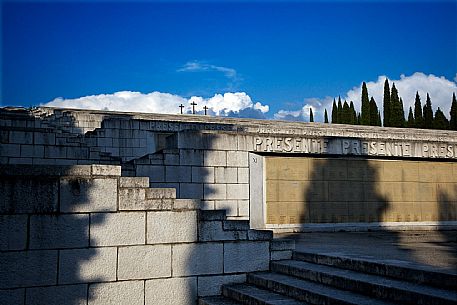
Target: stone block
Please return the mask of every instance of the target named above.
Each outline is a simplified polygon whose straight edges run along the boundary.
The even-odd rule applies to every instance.
[[[88,284],[79,284],[77,285],[70,285],[56,286],[44,287],[28,288],[26,296],[26,305],[60,305],[64,304],[79,305],[87,305],[87,298]]]
[[[238,214],[237,201],[235,200],[216,200],[215,202],[215,206],[216,210],[225,210],[227,216],[237,216]]]
[[[4,144],[0,145],[0,156],[5,157],[16,157],[20,156],[20,145],[18,144]]]
[[[199,237],[199,241],[225,241],[232,240],[230,241],[241,240],[247,240],[247,235],[246,231],[224,230],[222,221],[199,221],[199,229],[198,233]]]
[[[12,304],[17,305],[24,305],[25,303],[25,289],[14,289],[10,290],[0,290],[0,304],[4,305],[8,305]]]
[[[144,210],[145,208],[146,195],[145,194],[145,188],[119,188],[119,210]]]
[[[249,168],[238,168],[238,178],[237,182],[240,183],[249,183]]]
[[[173,210],[194,210],[199,209],[201,205],[201,201],[197,199],[174,199],[173,202]]]
[[[180,165],[180,158],[179,154],[173,153],[165,153],[164,156],[164,165],[167,165],[176,166]]]
[[[227,154],[227,166],[240,167],[248,167],[248,152],[242,151],[228,151]]]
[[[67,150],[67,155],[66,157],[70,159],[88,159],[89,157],[89,152],[88,148],[82,147],[68,147]]]
[[[179,186],[179,198],[200,199],[204,198],[203,197],[203,184],[199,183],[180,183]]]
[[[99,283],[90,285],[88,291],[88,305],[123,305],[127,304],[132,305],[144,305],[144,281],[123,281],[125,282],[105,283]]]
[[[196,275],[209,274],[219,274],[223,273],[223,243],[195,243],[193,244],[183,244],[173,245],[172,270],[172,276],[175,277]]]
[[[58,250],[43,250],[41,251],[31,251],[9,252],[0,252],[0,289],[4,289],[35,286],[56,285],[57,272]]]
[[[145,286],[145,305],[184,305],[195,304],[197,300],[197,277],[184,277],[182,278],[156,279],[146,281]]]
[[[238,178],[237,177],[237,168],[221,167],[216,167],[215,170],[215,183],[237,183]]]
[[[286,250],[282,251],[272,251],[271,254],[271,259],[272,261],[281,260],[288,260],[292,259],[292,251],[290,250]]]
[[[149,178],[147,177],[120,177],[119,180],[119,187],[122,188],[148,188],[149,186]]]
[[[192,167],[192,182],[197,183],[214,183],[215,179],[215,168],[213,167]]]
[[[93,282],[112,281],[116,280],[116,273],[117,251],[117,247],[105,247],[103,248],[71,249],[72,250],[60,250],[59,263],[59,284],[71,284]]]
[[[272,251],[278,251],[291,250],[295,250],[295,240],[291,239],[275,239],[271,241],[271,246],[270,246]]]
[[[249,199],[249,184],[227,184],[227,199]]]
[[[189,149],[181,149],[179,154],[180,160],[180,165],[191,166],[203,166],[203,150]]]
[[[253,241],[262,240],[268,241],[273,239],[273,231],[267,230],[255,230],[253,229],[248,231],[248,239]]]
[[[204,184],[204,197],[202,197],[206,200],[225,200],[227,197],[227,185],[225,184]]]
[[[214,210],[215,208],[215,201],[213,200],[203,200],[205,201],[201,201],[200,205],[200,209],[205,210]]]
[[[246,272],[269,270],[270,251],[269,253],[269,242],[236,242],[232,243],[224,243],[224,273]]]
[[[199,221],[221,221],[226,220],[226,211],[224,210],[201,210],[198,215],[199,219]]]
[[[53,133],[34,132],[34,144],[37,145],[54,145],[56,144],[55,140],[56,142],[55,134]]]
[[[225,150],[236,149],[237,145],[237,137],[238,136],[229,134],[213,133],[205,133],[204,135],[203,133],[204,146],[205,148],[210,149],[221,150]]]
[[[44,156],[44,146],[42,145],[21,145],[21,152],[20,156],[26,158],[28,157],[33,158],[43,158]]]
[[[13,164],[32,164],[33,162],[33,158],[10,158],[4,163]],[[6,159],[8,159],[7,157]],[[1,159],[0,161],[1,163]]]
[[[0,202],[0,214],[41,213],[53,213],[57,212],[58,204],[58,197],[59,183],[55,178],[43,177],[7,177],[3,175],[0,178],[0,198],[3,198]]]
[[[244,283],[246,280],[246,274],[238,274],[234,275],[200,276],[198,278],[198,296],[200,297],[217,295],[221,295],[221,286],[225,285],[237,283]]]
[[[11,132],[10,130],[10,135],[9,137],[10,143],[19,144],[33,144],[33,132],[25,131],[20,131],[12,130]]]
[[[151,188],[146,190],[146,198],[149,199],[175,199],[176,197],[176,189],[174,188]]]
[[[27,240],[27,215],[0,215],[0,251],[19,250],[25,249]]]
[[[95,213],[90,215],[90,242],[91,246],[109,246],[145,244],[145,212],[121,212],[117,213]]]
[[[221,166],[223,167],[227,166],[227,162],[226,151],[210,150],[205,150],[204,153],[204,166]]]
[[[193,242],[197,240],[197,211],[166,211],[162,212],[147,212],[147,244],[175,243],[180,242]]]
[[[165,182],[165,170],[164,166],[156,165],[137,165],[136,170],[136,176],[142,176],[149,177],[151,183],[156,182]]]
[[[60,202],[61,212],[90,212],[113,211],[117,211],[117,179],[81,178],[62,178],[60,182]]]
[[[65,146],[45,146],[45,149],[44,154],[45,158],[67,158],[67,147]]]
[[[238,216],[243,217],[249,217],[250,215],[250,201],[248,200],[238,200]]]
[[[166,166],[165,169],[165,181],[170,182],[191,182],[191,167],[189,166]]]
[[[105,165],[92,164],[91,167],[91,174],[97,176],[121,176],[121,166]]]
[[[78,248],[87,247],[89,244],[89,214],[70,214],[66,215],[32,215],[30,218],[30,249],[45,249],[68,248]]]
[[[171,245],[146,245],[142,246],[136,246],[120,247],[118,255],[118,280],[145,279],[171,277]]]

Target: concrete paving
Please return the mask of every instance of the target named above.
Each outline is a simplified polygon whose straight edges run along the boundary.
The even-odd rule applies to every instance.
[[[362,258],[371,258],[383,260],[396,260],[413,262],[419,264],[442,268],[457,274],[457,231],[403,231],[399,232],[385,231],[380,232],[347,232],[325,233],[308,233],[276,234],[274,238],[292,238],[296,240],[296,250],[301,251],[321,253],[330,253],[344,255],[358,256]]]

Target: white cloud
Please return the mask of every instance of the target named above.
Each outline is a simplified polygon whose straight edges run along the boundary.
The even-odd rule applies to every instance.
[[[404,104],[405,116],[408,114],[409,107],[414,105],[416,91],[418,91],[424,106],[427,92],[430,95],[434,112],[439,106],[448,118],[453,91],[457,94],[457,73],[454,81],[446,79],[445,77],[439,77],[432,74],[427,75],[421,72],[417,72],[409,76],[401,75],[399,79],[389,79],[390,87],[394,83]],[[306,98],[300,110],[280,110],[273,116],[276,118],[295,120],[300,116],[295,112],[300,111],[300,115],[307,115],[306,111],[302,109],[312,107],[314,115],[315,121],[323,121],[323,113],[326,108],[330,121],[333,100],[333,96],[324,98]],[[374,81],[366,81],[369,97],[373,96],[377,103],[378,107],[382,113],[384,82],[387,76],[381,75]],[[342,100],[353,101],[356,111],[359,112],[361,104],[361,84],[350,89],[346,94],[341,96]],[[290,116],[283,115],[288,111]]]
[[[226,77],[232,80],[239,80],[236,69],[220,66],[218,66],[198,61],[190,61],[177,70],[179,72],[207,72],[214,71],[223,73]]]
[[[180,96],[167,93],[153,92],[145,94],[140,92],[124,91],[111,94],[106,94],[94,95],[71,99],[57,98],[43,105],[45,106],[99,110],[107,110],[129,112],[163,113],[174,114],[179,113],[181,104],[185,106],[184,112],[189,114],[192,110],[192,102],[197,103],[196,110],[199,113],[203,113],[203,107],[207,106],[210,114],[221,116],[239,116],[246,117],[265,118],[264,114],[269,111],[269,106],[257,102],[253,102],[250,96],[243,92],[216,94],[212,97],[206,98],[195,96],[188,99]]]
[[[301,109],[297,110],[280,110],[274,114],[274,118],[279,120],[298,121],[304,121],[308,122],[310,118],[310,108],[313,110],[314,122],[324,121],[324,109],[327,109],[328,112],[331,111],[332,101],[333,103],[333,97],[328,96],[322,99],[316,98],[305,98]]]

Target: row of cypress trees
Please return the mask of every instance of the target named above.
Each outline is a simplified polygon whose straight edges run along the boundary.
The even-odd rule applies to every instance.
[[[440,108],[433,114],[432,103],[429,95],[427,92],[426,103],[422,108],[421,100],[418,91],[416,94],[414,110],[410,106],[407,120],[405,120],[403,102],[393,82],[391,89],[387,78],[384,84],[383,109],[383,117],[382,121],[376,102],[373,97],[369,98],[367,87],[364,81],[362,85],[361,106],[361,112],[356,112],[352,101],[348,104],[346,100],[342,102],[340,96],[337,103],[334,98],[332,107],[331,122],[342,124],[361,125],[395,127],[419,128],[430,129],[445,129],[457,130],[457,102],[455,93],[453,93],[450,115],[450,120],[448,120]],[[324,122],[329,123],[327,111],[325,108],[324,115]],[[310,122],[314,122],[312,109],[310,109]]]

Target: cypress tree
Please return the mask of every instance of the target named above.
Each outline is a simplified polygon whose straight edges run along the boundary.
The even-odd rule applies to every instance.
[[[424,122],[424,121],[422,113],[422,107],[420,97],[418,91],[416,93],[414,108],[414,123],[415,121],[414,127],[417,128],[423,128]]]
[[[457,101],[455,93],[453,93],[452,101],[451,105],[450,116],[450,129],[453,130],[457,130]]]
[[[412,107],[410,107],[409,110],[408,118],[407,123],[407,125],[405,125],[409,128],[414,128],[415,126],[415,119],[413,114]]]
[[[338,118],[337,120],[338,115],[338,111],[335,99],[333,100],[332,113],[332,123],[338,123]]]
[[[355,125],[357,124],[357,116],[353,102],[354,101],[350,101],[350,109],[351,119],[350,124]]]
[[[342,123],[346,124],[350,124],[351,118],[350,108],[346,100],[345,100],[343,105],[342,116]]]
[[[362,101],[361,110],[361,125],[370,125],[370,105],[367,87],[365,82],[363,82],[362,86],[362,90],[361,103]]]
[[[435,117],[433,121],[433,128],[436,129],[446,130],[449,129],[449,122],[439,107],[438,107],[435,113]]]
[[[361,116],[360,111],[357,115],[357,125],[361,125]]]
[[[434,128],[433,127],[433,122],[434,118],[433,117],[433,113],[431,101],[429,94],[427,93],[426,103],[425,104],[423,108],[424,125],[423,128],[430,129]]]
[[[401,117],[401,113],[400,100],[398,94],[398,92],[395,86],[395,83],[393,83],[391,91],[391,99],[390,97],[391,111],[390,116],[389,123],[391,127],[402,127],[404,119],[404,117],[402,121]]]
[[[338,97],[338,107],[337,105],[338,109],[337,122],[341,124],[342,122],[343,124],[342,119],[342,115],[343,109],[341,101],[341,99],[342,98]]]
[[[325,108],[324,113],[324,123],[329,123],[327,111]]]
[[[382,126],[382,122],[381,115],[380,111],[378,111],[378,115],[377,126]]]
[[[390,94],[390,88],[389,83],[387,77],[384,84],[384,91],[383,108],[383,112],[384,122],[383,126],[387,127],[390,126],[391,109]]]
[[[405,116],[403,103],[402,98],[400,98],[399,107],[399,114],[398,112],[399,117],[400,127],[404,127],[405,125]]]
[[[369,103],[370,107],[369,109],[370,117],[370,125],[373,126],[377,126],[378,122],[378,114],[379,116],[377,105],[373,97],[372,96]]]
[[[314,120],[312,108],[310,108],[310,122],[314,122]]]

